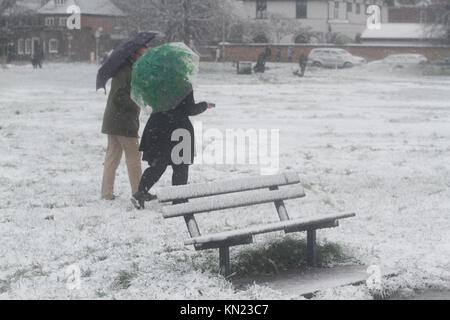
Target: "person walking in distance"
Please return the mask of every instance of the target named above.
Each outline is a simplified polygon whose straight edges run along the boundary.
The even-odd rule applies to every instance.
[[[305,73],[307,65],[308,59],[307,55],[303,52],[301,52],[299,60],[300,72],[300,77],[303,77]]]

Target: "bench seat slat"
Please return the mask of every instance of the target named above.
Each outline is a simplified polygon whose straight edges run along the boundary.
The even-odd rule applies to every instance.
[[[352,212],[351,214],[331,215],[324,215],[293,220],[273,223],[264,225],[253,226],[238,230],[222,232],[215,234],[201,236],[189,239],[185,241],[185,245],[189,245],[202,244],[211,242],[224,241],[234,238],[246,235],[254,235],[271,232],[283,230],[295,227],[298,228],[304,227],[307,229],[317,225],[322,225],[331,222],[335,220],[347,218],[356,216]]]
[[[300,182],[299,174],[295,172],[287,172],[282,174],[269,176],[260,176],[243,178],[239,179],[227,180],[206,183],[183,185],[185,186],[177,186],[162,188],[157,191],[157,197],[160,202],[166,202],[178,200],[191,199],[236,192],[267,188],[269,187],[296,184]]]
[[[259,190],[236,194],[229,194],[202,199],[194,202],[163,207],[163,214],[164,218],[170,218],[182,216],[190,214],[228,209],[272,202],[279,200],[285,200],[305,197],[304,189],[298,185],[297,186],[273,191],[267,190]]]

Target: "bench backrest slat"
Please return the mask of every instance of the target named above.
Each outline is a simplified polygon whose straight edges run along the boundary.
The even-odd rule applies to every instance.
[[[299,185],[278,190],[258,190],[222,195],[198,200],[193,202],[163,207],[163,214],[164,218],[170,218],[188,215],[197,213],[228,209],[272,202],[279,200],[285,200],[304,197],[305,196],[304,189]]]
[[[298,173],[294,172],[288,172],[282,174],[270,176],[261,176],[230,180],[226,180],[214,182],[197,184],[191,184],[183,186],[178,186],[162,188],[157,191],[157,197],[160,202],[165,202],[188,199],[198,198],[244,191],[267,188],[275,186],[280,186],[300,183],[300,179]]]

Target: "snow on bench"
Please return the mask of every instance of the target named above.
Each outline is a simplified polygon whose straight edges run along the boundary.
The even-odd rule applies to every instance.
[[[235,194],[220,195],[216,197],[206,198],[199,201],[164,207],[163,212],[164,218],[169,218],[191,214],[221,210],[272,202],[279,200],[285,200],[305,197],[304,188],[297,186],[294,188],[273,191],[267,190],[261,190]]]
[[[300,183],[299,175],[294,172],[289,172],[278,175],[270,176],[260,176],[256,177],[227,180],[198,184],[193,184],[181,186],[177,186],[160,189],[157,193],[158,200],[161,202],[166,202],[180,200],[197,198],[243,191],[266,188],[274,186],[278,186],[296,184]]]
[[[226,276],[230,274],[229,255],[229,247],[252,243],[254,235],[271,232],[280,231],[287,233],[307,231],[307,258],[309,266],[314,266],[316,262],[316,230],[335,227],[339,225],[338,220],[355,216],[355,214],[325,215],[291,220],[284,204],[285,200],[305,197],[304,189],[299,185],[300,181],[298,174],[294,172],[288,172],[282,174],[270,176],[260,176],[206,183],[162,188],[157,193],[158,201],[163,202],[173,201],[173,204],[163,207],[163,214],[164,218],[184,217],[191,239],[185,241],[185,245],[194,245],[195,250],[201,250],[218,248],[220,255],[220,273]],[[255,205],[270,202],[274,202],[280,221],[256,226],[245,227],[238,230],[229,231],[206,235],[201,234],[194,215],[207,212]]]

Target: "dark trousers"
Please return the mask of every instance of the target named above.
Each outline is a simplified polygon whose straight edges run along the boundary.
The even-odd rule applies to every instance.
[[[306,65],[302,65],[300,66],[301,70],[301,75],[299,76],[303,77],[305,73],[306,69]]]
[[[146,169],[142,176],[139,187],[139,191],[148,192],[159,180],[166,170],[169,164],[162,162],[151,163],[150,167]],[[183,185],[187,184],[188,179],[189,165],[184,164],[180,165],[171,165],[173,170],[172,181],[173,186],[179,185]]]

